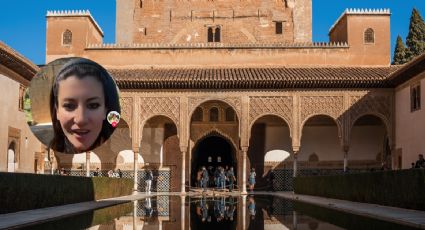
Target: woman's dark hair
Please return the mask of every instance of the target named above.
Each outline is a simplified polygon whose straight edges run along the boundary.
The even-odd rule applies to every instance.
[[[50,95],[50,110],[54,135],[50,146],[53,150],[66,153],[77,153],[72,145],[66,138],[56,115],[58,104],[58,98],[59,82],[66,79],[71,76],[75,76],[79,79],[82,79],[88,76],[93,77],[101,83],[103,87],[103,92],[105,100],[105,106],[107,113],[110,111],[116,111],[120,113],[119,97],[117,87],[111,75],[100,65],[90,60],[83,58],[75,58],[66,63],[55,77]],[[106,113],[103,122],[101,131],[98,137],[92,146],[87,150],[91,150],[99,146],[111,136],[115,128],[107,122]]]

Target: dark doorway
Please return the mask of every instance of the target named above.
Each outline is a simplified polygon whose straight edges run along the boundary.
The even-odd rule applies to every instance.
[[[222,137],[218,136],[209,136],[199,141],[193,150],[192,161],[191,185],[194,186],[196,181],[196,176],[199,169],[204,166],[208,169],[209,174],[210,178],[210,182],[213,182],[213,173],[218,166],[221,166],[225,168],[233,166],[236,175],[237,170],[235,156],[235,152],[234,148],[227,140]]]

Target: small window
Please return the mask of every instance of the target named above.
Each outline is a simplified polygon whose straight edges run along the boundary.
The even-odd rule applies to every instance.
[[[70,30],[66,30],[63,34],[63,40],[62,44],[65,45],[71,45],[72,43],[72,32]]]
[[[228,107],[226,110],[226,121],[235,121],[235,113],[233,109],[234,108]]]
[[[198,107],[194,112],[192,117],[192,121],[200,122],[203,121],[203,112],[202,108]]]
[[[211,108],[209,112],[210,114],[209,113],[210,121],[213,122],[218,122],[219,118],[218,120],[219,116],[219,112],[218,108],[214,107],[212,108]]]
[[[419,110],[421,106],[421,95],[420,84],[418,84],[411,87],[411,111],[413,112]]]
[[[22,85],[20,85],[19,92],[19,105],[18,107],[20,111],[23,111],[24,109],[25,94],[25,87]]]
[[[208,42],[212,42],[214,41],[213,38],[214,40],[213,29],[212,27],[209,27],[208,30]]]
[[[139,7],[142,8],[143,6],[143,1],[141,0],[139,2]]]
[[[220,42],[221,38],[221,29],[220,27],[216,27],[214,37],[214,42]]]
[[[374,30],[370,28],[368,28],[364,33],[364,42],[368,44],[374,43]]]
[[[276,34],[282,34],[283,32],[283,26],[282,22],[275,22],[276,32]]]
[[[208,34],[207,35],[207,41],[210,42],[221,42],[221,27],[219,26],[209,26],[207,30]]]

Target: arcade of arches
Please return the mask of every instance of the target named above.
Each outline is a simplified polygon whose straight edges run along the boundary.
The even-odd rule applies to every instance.
[[[324,170],[370,170],[379,168],[384,165],[396,164],[391,160],[393,144],[393,105],[391,93],[385,90],[363,91],[341,91],[313,92],[302,91],[289,93],[281,92],[256,93],[252,92],[227,92],[225,97],[219,93],[177,93],[159,97],[153,93],[122,92],[122,116],[126,122],[120,126],[110,142],[108,149],[115,147],[115,156],[105,159],[103,151],[94,151],[100,160],[92,162],[91,169],[98,167],[105,169],[110,168],[139,171],[148,168],[167,171],[170,175],[169,190],[174,191],[185,191],[190,186],[195,186],[196,172],[201,167],[234,166],[238,185],[244,190],[250,168],[255,168],[257,175],[257,189],[265,188],[267,174],[272,168],[276,170],[288,170],[295,176],[301,170],[311,169]],[[118,148],[115,143],[120,143]]]

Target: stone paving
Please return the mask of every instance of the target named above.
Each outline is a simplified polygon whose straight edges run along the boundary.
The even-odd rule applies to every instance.
[[[319,206],[336,210],[358,215],[377,219],[409,226],[417,228],[425,229],[425,211],[414,210],[392,207],[385,206],[374,204],[354,202],[350,201],[326,198],[314,196],[294,194],[293,192],[275,192],[274,195],[288,199],[295,200]],[[269,192],[258,192],[254,194],[272,194]]]
[[[373,204],[362,203],[326,198],[304,195],[299,195],[292,192],[255,192],[254,194],[271,194],[288,199],[295,200],[349,213],[405,225],[418,228],[425,229],[425,211],[410,210],[406,209],[384,206]],[[85,202],[60,206],[24,211],[13,213],[0,215],[0,229],[10,229],[32,225],[33,224],[46,222],[65,217],[78,214],[92,210],[111,206],[145,198],[150,196],[167,195],[180,195],[180,193],[138,193],[132,195],[95,201]],[[189,192],[184,195],[192,196],[201,193]],[[208,195],[213,195],[213,192],[208,192]],[[232,195],[240,195],[234,192]],[[219,195],[223,195],[221,192]]]

